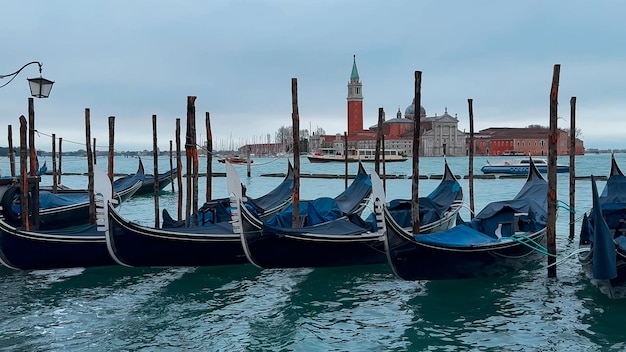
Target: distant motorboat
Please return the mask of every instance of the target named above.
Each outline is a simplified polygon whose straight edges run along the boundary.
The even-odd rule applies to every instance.
[[[307,157],[311,163],[341,162],[345,162],[346,156],[342,153],[332,148],[320,148],[317,152],[307,155]],[[352,149],[348,151],[347,158],[349,162],[355,162],[359,161],[364,162],[375,162],[376,153],[375,149]],[[392,149],[390,150],[385,150],[384,155],[384,162],[402,162],[408,160],[407,156],[399,150]]]
[[[522,159],[517,159],[509,160],[493,163],[487,161],[487,165],[482,167],[481,171],[486,174],[498,173],[526,175],[529,172],[530,158],[524,158]],[[548,167],[547,159],[532,159],[539,172],[543,173],[547,173]],[[557,173],[565,173],[569,172],[569,166],[565,165],[557,164]]]
[[[515,151],[516,150],[512,150],[510,151],[506,151],[502,152],[502,155],[505,156],[523,156],[527,155],[523,152]]]
[[[223,163],[227,161],[232,164],[244,164],[248,162],[248,159],[244,157],[240,157],[239,155],[231,155],[221,159],[218,159],[218,162]],[[251,163],[255,162],[251,159],[250,160],[250,164]]]

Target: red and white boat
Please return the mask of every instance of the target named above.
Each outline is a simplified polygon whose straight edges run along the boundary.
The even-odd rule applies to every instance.
[[[248,162],[248,161],[249,160],[244,157],[240,157],[239,155],[230,155],[226,157],[221,159],[218,159],[218,162],[223,163],[227,161],[232,164],[244,164]],[[253,161],[251,158],[250,163],[253,163]]]

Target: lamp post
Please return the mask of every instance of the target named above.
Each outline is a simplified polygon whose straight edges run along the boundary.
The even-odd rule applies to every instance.
[[[16,71],[12,73],[5,75],[0,75],[0,79],[11,77],[7,83],[0,85],[0,88],[4,87],[10,83],[24,68],[32,64],[37,64],[39,67],[40,76],[35,78],[28,78],[28,79],[32,97],[43,98],[47,98],[49,95],[53,85],[54,81],[49,80],[41,76],[42,68],[42,64],[37,61],[33,61],[26,64]]]

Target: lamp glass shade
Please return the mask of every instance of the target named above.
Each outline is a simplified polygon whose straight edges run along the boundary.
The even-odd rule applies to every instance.
[[[52,86],[54,82],[49,80],[42,77],[36,78],[28,78],[28,79],[32,97],[42,98],[46,98],[49,96]]]

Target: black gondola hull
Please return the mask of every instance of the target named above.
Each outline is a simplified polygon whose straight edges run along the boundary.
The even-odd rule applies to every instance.
[[[107,238],[110,253],[120,264],[136,267],[170,267],[193,266],[208,266],[242,264],[248,262],[242,248],[239,236],[231,232],[217,233],[212,234],[208,233],[206,228],[197,228],[195,233],[190,231],[182,232],[171,229],[164,230],[146,227],[125,220],[110,208],[109,213],[110,228]]]
[[[387,227],[387,236],[389,243],[388,260],[395,274],[399,277],[406,280],[436,280],[461,279],[496,276],[520,269],[541,258],[541,254],[525,244],[514,241],[503,242],[497,245],[472,248],[453,248],[429,245],[409,240],[395,230]],[[545,245],[546,239],[545,230],[534,234],[528,238],[540,244]]]
[[[306,234],[281,236],[277,235],[263,235],[259,232],[246,232],[244,236],[251,261],[257,266],[263,268],[286,268],[309,267],[332,267],[358,265],[376,264],[385,263],[384,245],[380,236],[368,236],[364,238],[337,238],[333,239],[308,236]]]
[[[104,266],[115,264],[107,250],[104,234],[95,232],[91,235],[78,235],[74,236],[64,230],[57,230],[58,235],[46,233],[24,231],[0,221],[0,258],[4,265],[14,269],[29,270],[83,267]]]

